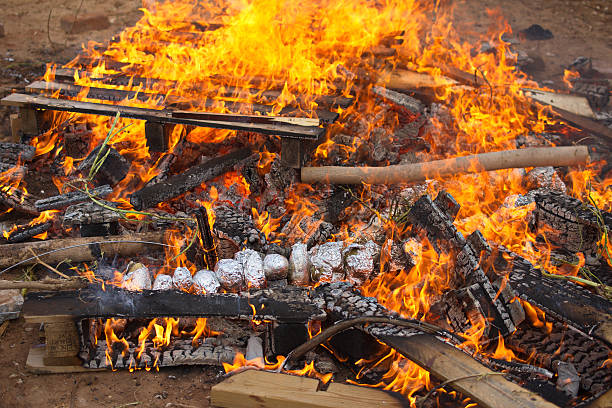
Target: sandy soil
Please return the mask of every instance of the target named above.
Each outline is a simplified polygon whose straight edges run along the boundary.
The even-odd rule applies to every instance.
[[[39,325],[26,325],[22,319],[10,323],[0,342],[0,407],[121,407],[136,406],[159,407],[208,407],[207,396],[219,370],[214,368],[193,368],[163,369],[159,372],[101,372],[78,374],[34,375],[26,371],[25,364],[29,347],[39,342]],[[74,15],[82,0],[3,0],[0,22],[4,24],[6,35],[0,39],[0,98],[42,75],[46,61],[65,62],[77,55],[83,40],[104,41],[139,19],[140,2],[125,0],[101,1],[83,0],[79,13],[103,12],[107,14],[112,22],[108,29],[67,36],[60,27],[59,18],[65,15]],[[539,56],[543,62],[541,69],[532,73],[538,80],[559,79],[564,67],[581,55],[593,58],[595,67],[612,69],[612,4],[607,0],[578,1],[574,0],[548,0],[544,2],[488,0],[466,0],[458,4],[457,15],[465,30],[486,31],[490,20],[486,8],[497,9],[507,20],[515,32],[536,23],[552,31],[555,38],[544,41],[525,41],[519,47],[533,57]],[[9,134],[8,110],[3,107],[0,111],[0,139]]]

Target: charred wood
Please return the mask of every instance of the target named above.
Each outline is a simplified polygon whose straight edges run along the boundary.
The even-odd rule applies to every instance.
[[[249,149],[240,149],[222,156],[214,158],[200,165],[191,168],[182,174],[175,175],[161,182],[151,185],[146,186],[140,190],[131,195],[130,200],[135,209],[140,210],[154,207],[158,204],[178,196],[199,186],[204,182],[219,176],[233,169],[236,164],[248,157],[251,153]]]
[[[545,235],[547,240],[570,252],[585,252],[588,264],[596,262],[598,255],[598,243],[602,236],[605,228],[612,229],[612,214],[597,209],[591,205],[569,196],[553,192],[535,194],[536,209],[535,216],[537,228]]]
[[[408,95],[381,87],[382,86],[374,86],[371,90],[374,94],[384,99],[413,113],[422,113],[424,108],[423,104],[418,100]]]
[[[34,206],[33,199],[28,194],[17,188],[6,186],[0,186],[0,205],[10,209],[27,214],[34,215],[38,215],[39,213]]]
[[[32,160],[35,154],[36,148],[33,146],[23,144],[2,142],[0,145],[0,161],[11,164],[15,164],[19,162],[29,161]]]
[[[284,322],[305,323],[312,319],[320,320],[326,315],[309,300],[306,291],[300,288],[287,288],[283,290],[261,290],[240,295],[230,294],[211,294],[199,296],[180,291],[171,290],[167,291],[129,291],[107,286],[105,291],[94,287],[76,291],[59,292],[50,296],[46,294],[28,293],[24,304],[23,315],[29,321],[44,321],[47,316],[62,315],[80,318],[113,317],[156,318],[160,316],[189,317],[231,317],[249,320],[254,319]]]
[[[35,201],[35,206],[38,211],[43,211],[57,209],[62,209],[89,199],[89,195],[87,193],[80,191],[74,191]],[[95,188],[89,193],[97,198],[102,198],[112,193],[112,189],[108,184]]]
[[[221,233],[229,238],[239,247],[243,245],[256,250],[261,250],[266,242],[265,236],[256,228],[251,215],[247,215],[229,206],[221,206],[214,209],[215,213],[215,220],[214,229],[216,233]]]
[[[102,146],[98,146],[88,155],[78,167],[78,170],[84,173],[88,173],[93,165],[97,157],[106,157],[103,163],[95,175],[95,180],[100,184],[107,184],[114,186],[126,177],[130,168],[130,163],[113,148],[109,146],[105,146],[101,152]]]
[[[63,217],[63,224],[66,226],[85,225],[92,224],[109,223],[117,221],[121,218],[118,212],[103,207],[94,202],[85,202],[70,206],[66,210]],[[116,206],[116,203],[107,202],[103,203],[112,208]]]
[[[31,225],[22,226],[18,227],[15,231],[10,234],[6,242],[11,244],[16,243],[22,242],[30,239],[49,230],[52,226],[52,222],[47,222],[39,224],[29,226]]]
[[[612,345],[612,304],[605,298],[593,293],[585,288],[567,280],[552,279],[542,275],[542,271],[534,267],[530,262],[518,255],[500,246],[495,249],[488,262],[488,268],[493,268],[495,272],[508,276],[508,281],[519,297],[540,308],[547,314],[585,333],[596,336]]]
[[[212,270],[217,263],[218,259],[218,256],[212,232],[210,228],[208,214],[205,207],[201,207],[195,212],[199,234],[201,242],[201,250],[203,251],[207,266],[209,270]]]

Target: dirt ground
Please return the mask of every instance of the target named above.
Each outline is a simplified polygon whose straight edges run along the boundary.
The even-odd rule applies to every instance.
[[[25,364],[30,345],[39,343],[39,325],[27,325],[20,319],[10,323],[0,342],[0,407],[128,407],[135,406],[158,407],[207,407],[209,391],[219,372],[218,368],[191,368],[163,369],[159,372],[97,372],[77,374],[34,375],[26,371]],[[30,81],[37,79],[43,72],[46,62],[66,62],[76,56],[84,40],[103,42],[140,17],[140,2],[133,0],[96,1],[92,0],[1,0],[0,21],[4,26],[6,35],[0,39],[0,97],[22,88]],[[543,63],[531,73],[539,80],[558,80],[565,67],[579,56],[592,57],[596,68],[612,71],[612,4],[607,0],[580,1],[576,0],[550,0],[539,2],[524,0],[511,1],[493,0],[465,0],[458,3],[456,12],[461,26],[467,31],[486,31],[490,20],[486,8],[497,9],[506,18],[515,32],[536,23],[552,31],[554,38],[544,41],[524,41],[519,47],[533,57],[540,57]],[[112,25],[107,29],[75,35],[65,35],[58,22],[63,15],[74,16],[77,11],[81,13],[103,12],[109,16]],[[8,122],[8,109],[0,108],[0,141],[10,133]]]

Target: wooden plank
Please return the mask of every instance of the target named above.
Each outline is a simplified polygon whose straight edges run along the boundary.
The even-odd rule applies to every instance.
[[[405,400],[377,389],[337,383],[331,383],[326,391],[317,391],[319,381],[311,378],[253,370],[248,370],[228,378],[224,381],[212,387],[211,392],[211,406],[223,408],[284,408],[288,407],[297,408],[334,408],[342,406],[349,406],[353,408],[392,407],[401,407],[406,406]]]
[[[191,87],[209,95],[230,97],[251,96],[257,95],[266,99],[275,100],[282,96],[282,90],[268,89],[269,90],[247,87],[229,86],[221,84],[217,87],[211,89],[210,83],[196,83],[190,83]],[[125,72],[130,70],[125,67],[133,67],[137,71],[143,72],[147,69],[139,64],[124,63],[113,60],[104,55],[96,60],[88,57],[79,57],[78,65],[86,69],[92,67],[104,65],[108,69]],[[317,105],[331,107],[340,107],[344,109],[352,105],[355,99],[339,95],[314,95],[308,98],[299,95],[295,98],[297,103],[314,101]],[[147,79],[150,83],[157,80],[154,79]],[[161,80],[165,82],[169,80]],[[234,80],[239,82],[239,79]]]
[[[77,101],[56,99],[35,95],[19,94],[15,93],[1,99],[2,105],[25,107],[48,110],[65,111],[106,116],[115,116],[119,111],[122,117],[127,118],[157,122],[179,124],[222,129],[249,131],[265,134],[307,139],[318,139],[325,131],[323,127],[297,125],[283,123],[265,124],[242,122],[237,122],[218,120],[203,120],[172,117],[172,111],[142,108]],[[228,117],[235,116],[231,114],[216,114]]]
[[[484,408],[558,408],[556,405],[506,379],[481,364],[465,353],[439,340],[435,336],[427,334],[421,334],[408,337],[386,336],[380,335],[376,337],[384,343],[395,349],[407,358],[429,371],[433,376],[442,381],[456,380],[447,386],[468,396]]]
[[[585,407],[587,408],[611,408],[612,406],[612,388],[605,393]]]
[[[576,95],[564,94],[527,88],[522,88],[522,89],[528,97],[541,103],[552,106],[572,113],[578,115],[590,118],[595,118],[593,111],[585,97]]]
[[[253,112],[266,114],[274,111],[274,106],[214,98],[192,98],[185,96],[167,95],[154,92],[140,91],[132,91],[110,88],[86,87],[69,83],[36,81],[26,87],[26,92],[46,94],[50,96],[57,92],[60,96],[75,97],[82,94],[87,90],[85,94],[87,98],[113,101],[117,102],[127,99],[136,99],[144,101],[152,99],[169,108],[180,107],[187,109],[191,106],[196,106],[200,108],[213,109],[222,107],[233,113],[244,112]],[[124,77],[122,83],[115,84],[111,79],[117,76],[110,76],[110,81],[100,78],[92,78],[92,80],[119,86],[126,86],[132,79],[132,85],[136,86],[141,85],[145,87],[154,84],[168,82],[166,87],[168,93],[176,86],[176,82],[133,77]],[[320,121],[327,124],[335,122],[339,116],[339,113],[317,108],[314,112]],[[303,115],[301,111],[293,107],[285,107],[278,114],[282,116]],[[60,76],[58,72],[68,71],[74,75],[74,70],[66,69],[57,69],[55,79],[66,80],[66,77]],[[95,75],[87,72],[78,72],[82,74]],[[69,80],[73,82],[73,78],[68,76]]]
[[[204,296],[195,295],[180,291],[159,291],[145,290],[138,292],[107,286],[105,290],[95,287],[74,291],[27,293],[22,312],[27,323],[37,323],[46,322],[58,316],[69,316],[74,319],[104,317],[119,317],[152,318],[165,316],[180,317],[230,317],[248,319],[253,318],[253,306],[257,312],[255,319],[286,322],[305,323],[312,319],[323,318],[322,312],[307,299],[300,289],[288,289],[284,292],[277,290],[268,294],[249,297],[235,294],[212,294]],[[279,301],[273,297],[277,293]]]
[[[46,347],[43,345],[38,345],[30,348],[26,363],[26,369],[31,372],[37,374],[51,374],[74,373],[105,371],[105,369],[98,369],[86,368],[80,365],[57,366],[51,365],[45,365],[43,361],[46,351]]]

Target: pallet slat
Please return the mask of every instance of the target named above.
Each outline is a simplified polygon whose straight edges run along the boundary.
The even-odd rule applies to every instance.
[[[274,106],[243,102],[237,102],[228,100],[207,98],[203,100],[181,96],[169,95],[144,91],[134,91],[95,87],[86,87],[69,83],[36,81],[26,87],[26,91],[30,93],[38,93],[50,95],[59,92],[60,96],[75,97],[84,93],[87,98],[118,102],[127,99],[137,99],[142,101],[155,100],[167,107],[178,106],[196,106],[209,109],[225,106],[229,111],[243,112],[248,111],[266,114],[273,111]],[[316,109],[315,113],[320,121],[327,124],[335,122],[340,114],[322,109]],[[278,114],[282,116],[298,115],[301,113],[298,109],[291,107],[285,107]],[[134,85],[146,85],[146,82],[135,82]],[[59,78],[56,71],[56,78],[63,80],[64,76]]]
[[[158,110],[117,105],[57,99],[42,96],[14,93],[0,100],[3,105],[49,110],[65,111],[106,116],[115,116],[119,111],[124,118],[144,120],[155,122],[187,125],[223,129],[250,131],[264,134],[314,140],[318,139],[325,131],[323,127],[311,126],[302,126],[294,124],[282,123],[282,119],[287,119],[280,116],[281,121],[272,123],[256,123],[229,121],[228,119],[242,115],[224,114],[215,114],[218,120],[204,120],[173,117],[172,111],[166,110]]]

